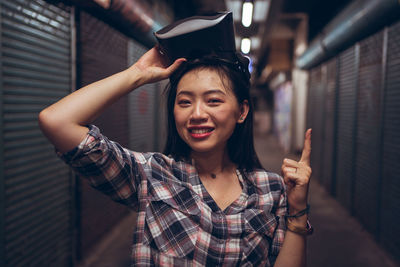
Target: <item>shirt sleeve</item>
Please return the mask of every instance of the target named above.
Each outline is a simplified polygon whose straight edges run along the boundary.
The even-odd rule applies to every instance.
[[[87,179],[92,187],[111,197],[115,201],[134,208],[138,201],[138,189],[143,173],[143,167],[147,162],[146,154],[134,152],[124,148],[119,144],[109,140],[104,136],[100,132],[96,126],[90,125],[88,134],[84,140],[75,148],[71,151],[64,154],[56,153],[73,169],[75,173]]]
[[[280,193],[279,198],[277,202],[277,207],[275,213],[278,223],[270,248],[268,255],[271,266],[274,266],[277,257],[283,244],[286,231],[286,224],[285,215],[287,215],[287,209],[288,207],[287,202],[287,198],[286,185],[285,185],[282,177],[276,174],[277,178],[277,181],[279,181],[280,187]]]

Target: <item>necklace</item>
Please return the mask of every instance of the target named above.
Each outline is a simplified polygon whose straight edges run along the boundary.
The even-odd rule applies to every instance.
[[[216,179],[217,178],[217,174],[213,172],[212,173],[211,171],[210,176],[212,179]],[[192,159],[192,165],[196,167],[195,161],[196,160]],[[221,174],[223,171],[222,169]]]

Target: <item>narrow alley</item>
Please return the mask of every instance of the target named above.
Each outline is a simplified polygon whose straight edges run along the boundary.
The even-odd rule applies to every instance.
[[[152,171],[139,172],[126,163],[131,156],[122,157],[121,151],[160,152],[175,156],[197,155],[205,168],[194,166],[196,171],[208,169],[188,184],[193,198],[209,194],[198,181],[206,176],[223,201],[229,203],[226,192],[246,195],[234,165],[247,170],[257,165],[250,139],[254,125],[255,148],[265,169],[280,174],[283,158],[299,159],[307,129],[312,128],[312,148],[310,154],[312,173],[308,199],[311,207],[309,219],[315,230],[307,239],[308,267],[395,267],[400,265],[400,0],[85,0],[0,0],[0,266],[64,267],[128,267],[130,263],[133,229],[138,229],[138,236],[150,229],[146,211],[139,213],[143,228],[135,228],[137,203],[157,193],[145,191],[141,199],[142,182],[160,176]],[[207,229],[217,245],[203,249],[202,264],[242,260],[268,261],[262,252],[251,259],[241,252],[250,247],[249,256],[261,246],[262,251],[282,236],[269,229],[276,239],[264,238],[266,224],[246,225],[259,222],[240,215],[241,227],[232,239],[229,230],[211,231],[215,227],[231,229],[240,224],[222,216],[217,203],[207,226],[196,224],[191,229]],[[116,176],[111,163],[111,179],[100,166],[68,166],[79,157],[71,157],[89,124],[97,126],[103,135],[127,149],[114,149],[124,168]],[[169,261],[191,261],[187,256],[198,249],[192,241],[190,247],[171,256],[155,245],[137,241],[138,261],[164,257]],[[309,166],[294,164],[285,171],[308,182]],[[293,222],[291,231],[301,235],[309,234],[305,216],[297,220],[287,218],[287,222]],[[257,245],[242,246],[249,229],[262,234]],[[305,207],[306,190],[299,190],[297,197],[291,198],[291,207]],[[169,220],[153,237],[168,233],[167,241],[182,235],[165,230],[176,225]],[[238,211],[255,209],[264,222],[271,201],[262,207],[238,207]],[[183,94],[197,99],[177,101],[183,76],[187,87]],[[175,175],[175,169],[169,177],[179,184],[186,175]],[[304,248],[298,235],[293,235],[295,248]],[[286,259],[299,263],[303,253]],[[232,180],[214,180],[220,172]],[[241,203],[259,205],[261,197],[254,197],[252,202]],[[184,76],[194,70],[200,70],[201,75]],[[233,257],[223,254],[232,248],[234,242]],[[205,98],[215,93],[223,98]],[[151,169],[153,165],[135,161]],[[102,155],[98,160],[113,159]],[[68,152],[61,157],[56,151]],[[213,205],[201,206],[207,211]],[[115,203],[109,196],[124,204]]]

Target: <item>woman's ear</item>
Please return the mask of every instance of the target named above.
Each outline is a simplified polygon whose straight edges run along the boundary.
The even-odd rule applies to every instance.
[[[248,114],[249,110],[249,105],[248,100],[244,100],[240,105],[240,115],[238,121],[237,119],[237,123],[243,123],[245,120]]]

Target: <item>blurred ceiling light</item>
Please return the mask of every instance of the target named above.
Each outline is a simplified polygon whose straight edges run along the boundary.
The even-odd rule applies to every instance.
[[[253,3],[251,2],[247,2],[247,1],[243,3],[242,10],[242,22],[243,26],[248,27],[250,26],[252,22],[253,8]]]
[[[241,41],[241,50],[244,54],[248,54],[250,52],[251,44],[251,40],[248,38],[243,38]]]
[[[254,6],[253,22],[261,22],[266,20],[270,4],[270,1],[268,0],[258,0],[260,1],[255,1]]]

